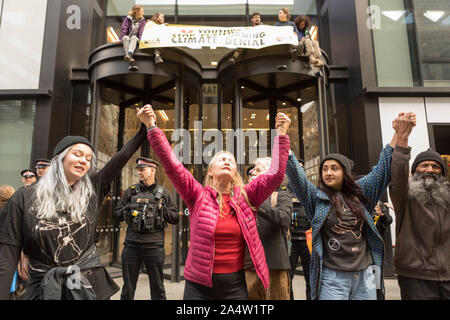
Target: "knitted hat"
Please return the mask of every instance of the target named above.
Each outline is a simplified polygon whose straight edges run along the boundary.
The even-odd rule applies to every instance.
[[[350,173],[352,172],[352,168],[354,167],[354,162],[343,155],[335,153],[325,156],[321,161],[320,166],[320,172],[322,171],[322,167],[324,162],[327,160],[335,160],[339,162],[345,169],[346,170]]]
[[[156,167],[160,164],[158,162],[150,158],[140,157],[136,159],[137,166],[135,167],[138,168],[145,167],[149,167],[158,168]]]
[[[420,163],[424,161],[434,161],[440,164],[440,165],[442,169],[442,175],[446,177],[446,167],[444,162],[441,156],[430,148],[428,150],[418,154],[413,163],[411,168],[411,172],[413,175],[416,169],[419,164]]]
[[[86,138],[79,136],[67,136],[63,138],[62,138],[55,147],[53,153],[53,157],[59,154],[67,148],[75,144],[79,144],[79,143],[87,145],[93,150],[94,150],[93,146],[91,144]]]

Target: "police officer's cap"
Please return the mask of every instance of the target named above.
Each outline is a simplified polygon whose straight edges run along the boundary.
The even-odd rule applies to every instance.
[[[30,172],[34,174],[35,178],[37,175],[37,174],[34,170],[30,169],[25,169],[21,171],[20,175],[23,177],[26,172]]]
[[[158,162],[150,158],[140,157],[136,159],[136,161],[137,165],[136,168],[149,167],[158,168],[156,167],[160,164]]]
[[[50,166],[51,161],[47,159],[37,159],[35,162],[36,168],[41,168]]]

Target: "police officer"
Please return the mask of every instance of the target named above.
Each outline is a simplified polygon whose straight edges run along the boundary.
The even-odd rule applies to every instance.
[[[142,263],[144,262],[150,283],[151,300],[165,300],[166,296],[163,281],[163,267],[165,255],[164,242],[164,230],[167,223],[178,224],[179,217],[176,206],[169,192],[155,182],[155,174],[158,163],[152,159],[141,157],[136,160],[138,173],[140,182],[128,188],[125,192],[115,211],[115,217],[120,221],[126,221],[128,225],[122,256],[123,286],[121,294],[121,300],[133,300]]]
[[[36,177],[37,175],[35,171],[31,169],[23,169],[20,174],[22,178],[22,182],[25,188],[36,182],[37,178]]]
[[[46,173],[50,166],[50,160],[44,159],[37,159],[35,163],[35,166],[38,178],[40,179]]]
[[[291,268],[290,275],[292,284],[294,274],[298,263],[298,259],[300,256],[306,285],[306,294],[307,300],[311,300],[310,289],[309,276],[310,254],[308,247],[307,248],[306,236],[305,232],[312,227],[303,207],[298,199],[293,196],[293,210],[290,228],[291,242],[291,251],[289,259],[290,260]],[[290,296],[291,300],[294,300],[293,291],[291,286]],[[300,166],[304,165],[303,160],[299,159]]]

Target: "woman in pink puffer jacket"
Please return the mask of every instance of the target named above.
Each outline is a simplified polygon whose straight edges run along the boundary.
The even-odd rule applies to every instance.
[[[247,299],[247,293],[244,270],[244,260],[246,269],[251,267],[252,263],[266,290],[269,286],[269,276],[264,251],[257,231],[256,210],[277,188],[283,181],[291,141],[286,133],[291,121],[285,114],[279,113],[276,118],[276,128],[279,135],[275,138],[272,153],[272,163],[268,172],[245,186],[237,168],[236,161],[232,153],[222,151],[216,154],[209,165],[204,186],[199,183],[177,158],[163,132],[155,126],[156,116],[151,106],[147,105],[138,111],[138,116],[147,125],[149,143],[159,158],[175,188],[189,209],[190,215],[190,246],[184,272],[186,282],[184,296],[184,300],[233,299]]]

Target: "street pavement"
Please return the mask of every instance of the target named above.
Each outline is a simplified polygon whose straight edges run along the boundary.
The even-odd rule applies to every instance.
[[[166,291],[166,296],[168,300],[182,300],[183,296],[185,281],[178,282],[178,283],[165,279],[164,283]],[[135,300],[149,300],[150,298],[149,280],[147,275],[141,273],[139,278],[135,295]],[[306,300],[304,276],[295,274],[293,282],[294,298],[296,300]],[[398,286],[397,279],[385,279],[386,296],[386,300],[400,300],[400,290]],[[112,276],[121,289],[123,285],[123,278],[122,280],[120,269],[108,267],[108,271]],[[113,296],[112,296],[111,300],[120,300],[120,291]]]

